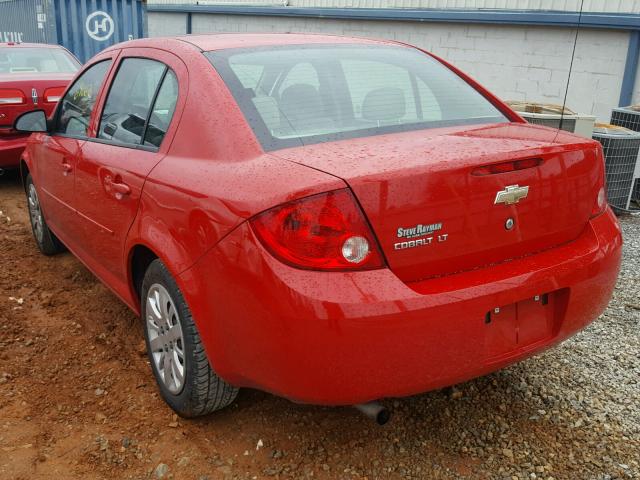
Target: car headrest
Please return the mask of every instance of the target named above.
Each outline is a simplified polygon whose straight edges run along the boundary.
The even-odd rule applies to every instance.
[[[400,88],[388,87],[384,87],[370,91],[365,97],[362,104],[362,118],[366,120],[378,122],[392,122],[401,119],[406,114],[406,105],[404,92]]]
[[[309,84],[293,84],[285,89],[280,96],[280,108],[284,115],[294,124],[300,121],[306,121],[314,118],[322,114],[323,110],[322,100],[318,91],[315,87]]]

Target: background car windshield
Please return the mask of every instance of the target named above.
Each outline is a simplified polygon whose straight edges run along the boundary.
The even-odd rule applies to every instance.
[[[503,122],[507,120],[499,110],[461,78],[439,62],[418,50],[401,47],[338,45],[320,46],[316,45],[224,50],[205,53],[224,79],[265,150],[351,138],[445,126]]]
[[[74,73],[80,68],[80,64],[70,55],[65,50],[54,48],[7,47],[5,48],[0,48],[0,73]]]

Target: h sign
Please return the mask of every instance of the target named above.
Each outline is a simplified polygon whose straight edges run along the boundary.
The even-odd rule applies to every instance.
[[[110,15],[103,11],[95,11],[88,16],[85,23],[85,27],[88,35],[94,40],[99,41],[106,41],[114,34],[114,22]]]

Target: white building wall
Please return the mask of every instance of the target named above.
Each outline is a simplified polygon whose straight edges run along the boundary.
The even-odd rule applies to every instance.
[[[180,13],[171,13],[149,12],[147,14],[147,32],[149,37],[170,36],[182,35],[186,33],[187,23],[186,24],[187,15]]]
[[[417,45],[442,57],[468,73],[500,97],[507,100],[523,100],[562,104],[566,88],[575,30],[551,27],[478,25],[408,22],[350,20],[201,14],[192,14],[192,33],[236,32],[313,32],[392,39]],[[618,105],[627,52],[629,34],[621,31],[585,29],[580,32],[566,106],[580,113],[597,115],[599,121],[609,121],[611,109]],[[149,12],[149,36],[185,33],[186,21],[184,14],[176,14]],[[634,99],[640,99],[640,83],[635,90]]]

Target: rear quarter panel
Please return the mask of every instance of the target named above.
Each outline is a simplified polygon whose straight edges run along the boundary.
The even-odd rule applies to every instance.
[[[138,213],[127,238],[125,261],[129,262],[131,250],[137,245],[144,245],[158,255],[176,277],[196,261],[235,227],[253,215],[285,201],[345,186],[344,182],[330,175],[264,153],[223,81],[201,52],[190,48],[178,53],[189,67],[188,94],[181,116],[175,124],[176,132],[166,157],[152,170],[145,183]]]

